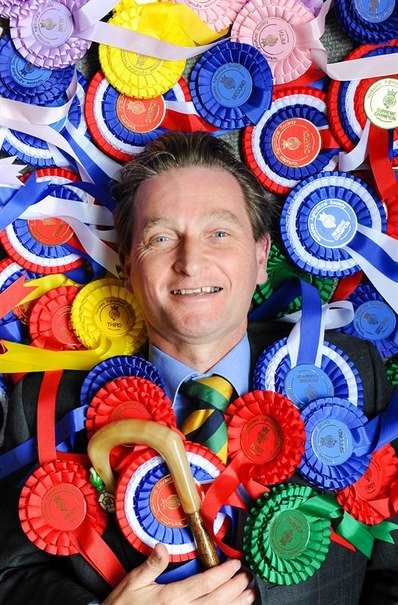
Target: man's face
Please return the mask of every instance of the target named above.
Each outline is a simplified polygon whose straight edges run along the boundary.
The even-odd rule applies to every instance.
[[[135,218],[131,250],[124,267],[127,280],[142,307],[150,340],[157,346],[165,350],[167,344],[204,344],[218,341],[233,346],[242,336],[247,326],[247,314],[253,292],[257,283],[263,283],[266,278],[266,264],[269,246],[269,237],[256,243],[241,189],[237,180],[227,170],[197,166],[171,170],[142,183],[137,191]]]

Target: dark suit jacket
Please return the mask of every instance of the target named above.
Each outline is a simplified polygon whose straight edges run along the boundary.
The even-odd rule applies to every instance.
[[[13,487],[18,480],[23,481],[32,469],[27,469],[3,483],[1,495],[0,538],[0,605],[86,605],[92,600],[103,600],[111,589],[80,555],[57,557],[39,550],[27,539],[20,526],[17,513],[19,490]],[[349,605],[357,603],[371,603],[377,605],[398,603],[398,553],[396,545],[379,544],[375,547],[370,569],[376,570],[367,572],[367,560],[361,553],[354,553],[332,543],[327,559],[316,574],[304,583],[294,586],[274,586],[258,581],[259,603],[306,605],[310,603]],[[327,339],[344,350],[359,370],[363,385],[365,403],[364,410],[369,418],[385,408],[390,396],[390,389],[386,380],[382,362],[374,348],[369,343],[348,337],[342,334],[327,334]],[[10,449],[36,433],[36,406],[42,373],[28,375],[16,385],[10,402],[7,426],[6,448]],[[57,396],[57,420],[63,417],[65,413],[79,404],[80,387],[86,373],[65,371]],[[131,570],[143,561],[143,557],[132,548],[116,526],[115,520],[111,518],[103,536],[127,570]],[[290,326],[266,323],[250,325],[249,332],[253,364],[264,348],[288,332]],[[85,435],[79,433],[75,449],[84,453],[86,446]],[[365,576],[368,583],[361,597]]]

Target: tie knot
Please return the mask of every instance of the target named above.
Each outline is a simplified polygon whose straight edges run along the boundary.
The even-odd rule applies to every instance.
[[[233,391],[233,387],[229,381],[222,377],[217,375],[214,375],[209,377],[190,380],[181,385],[180,390],[182,393],[200,402],[202,408],[215,408],[223,412],[225,411],[232,396]]]

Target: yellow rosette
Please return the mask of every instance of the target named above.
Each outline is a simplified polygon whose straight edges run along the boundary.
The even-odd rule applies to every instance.
[[[89,349],[95,349],[101,341],[108,340],[112,341],[112,353],[118,355],[125,354],[129,355],[137,352],[144,342],[146,335],[143,317],[133,294],[126,290],[123,281],[113,278],[104,278],[90,283],[81,289],[75,298],[71,308],[71,322],[78,339]]]

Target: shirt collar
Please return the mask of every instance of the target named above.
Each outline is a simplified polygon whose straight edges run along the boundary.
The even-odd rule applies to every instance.
[[[216,374],[220,375],[230,382],[239,396],[248,392],[249,386],[250,360],[250,347],[247,332],[242,339],[220,360],[205,374],[201,374],[183,363],[165,353],[151,343],[149,345],[149,360],[156,367],[160,374],[164,383],[167,396],[174,402],[176,394],[181,383],[191,378]]]

